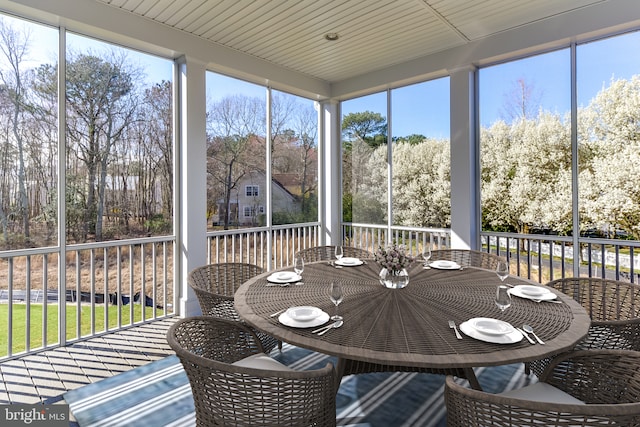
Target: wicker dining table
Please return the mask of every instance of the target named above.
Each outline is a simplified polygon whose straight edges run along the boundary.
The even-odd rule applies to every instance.
[[[471,267],[453,270],[423,269],[421,264],[415,262],[409,270],[410,281],[407,287],[400,289],[388,289],[381,285],[379,279],[379,265],[369,259],[361,266],[338,268],[327,262],[310,263],[305,266],[302,285],[275,286],[266,279],[273,271],[253,278],[243,284],[235,294],[234,307],[246,322],[284,342],[337,357],[337,377],[349,374],[380,371],[415,371],[451,374],[468,379],[473,387],[481,388],[474,374],[473,367],[491,366],[530,361],[547,357],[569,350],[587,334],[590,322],[587,312],[570,297],[551,288],[561,303],[539,302],[514,296],[510,307],[501,313],[495,303],[495,290],[500,281],[494,271]],[[525,339],[511,344],[496,344],[478,340],[462,334],[462,339],[458,339],[447,321],[454,320],[456,325],[476,317],[497,318],[518,327],[529,324],[546,344],[532,344]],[[283,325],[274,314],[292,306],[315,306],[333,315],[336,309],[328,296],[331,281],[341,281],[344,291],[344,298],[338,309],[344,318],[344,325],[320,336],[312,333],[315,328],[296,328]],[[527,279],[510,276],[504,282],[514,285],[532,285]]]

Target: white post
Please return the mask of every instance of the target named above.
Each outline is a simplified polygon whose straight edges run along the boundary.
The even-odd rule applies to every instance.
[[[342,191],[341,184],[342,164],[341,160],[340,115],[339,102],[322,102],[320,116],[320,152],[318,169],[321,174],[319,178],[319,201],[320,221],[323,227],[320,238],[320,244],[338,244],[342,238],[340,225],[342,217],[342,201],[341,197]]]
[[[206,92],[205,65],[190,58],[183,58],[179,66],[180,112],[181,119],[179,164],[182,179],[180,183],[179,198],[176,211],[179,215],[178,226],[178,249],[180,260],[179,286],[181,290],[180,305],[180,315],[185,316],[199,315],[201,311],[196,296],[187,283],[187,275],[192,270],[207,263],[206,189],[207,178],[206,169]]]
[[[450,74],[450,105],[451,139],[450,143],[451,157],[451,247],[462,249],[478,249],[480,243],[479,234],[481,226],[479,202],[479,152],[476,142],[475,83],[475,67],[466,67],[454,70]]]

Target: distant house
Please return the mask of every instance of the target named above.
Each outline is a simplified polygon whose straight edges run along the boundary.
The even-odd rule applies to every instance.
[[[264,218],[266,202],[266,175],[261,172],[254,171],[241,179],[231,193],[229,208],[229,224],[243,226],[254,226],[264,224]],[[272,178],[272,204],[273,212],[299,213],[301,208],[299,198],[291,192],[277,180]],[[217,203],[218,207],[218,214],[213,217],[214,225],[220,225],[224,223],[223,219],[226,211],[224,199],[219,199]]]

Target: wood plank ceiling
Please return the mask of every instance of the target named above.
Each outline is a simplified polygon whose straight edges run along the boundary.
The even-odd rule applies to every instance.
[[[109,5],[197,36],[209,41],[330,83],[333,83],[458,46],[515,28],[607,0],[394,0],[156,0],[97,0]],[[328,41],[324,36],[333,32],[340,37],[334,41]]]

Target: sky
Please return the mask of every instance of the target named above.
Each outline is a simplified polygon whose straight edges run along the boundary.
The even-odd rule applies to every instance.
[[[539,99],[540,107],[548,111],[562,113],[570,111],[570,51],[569,48],[479,69],[480,126],[488,127],[497,120],[504,118],[505,100],[513,90],[514,82],[521,79],[532,88],[534,96]],[[601,90],[610,84],[612,77],[628,79],[640,72],[640,31],[579,45],[576,51],[577,65],[576,70],[578,107],[587,106],[592,98]],[[416,133],[435,138],[450,137],[448,77],[393,90],[391,94],[393,136],[405,136]],[[386,97],[381,93],[343,102],[343,114],[369,110],[387,116]]]
[[[486,127],[505,116],[505,100],[513,93],[514,83],[521,78],[532,91],[532,99],[539,100],[539,105],[542,109],[557,113],[564,113],[570,111],[570,50],[567,48],[523,59],[481,68],[479,72],[480,124]],[[612,78],[628,78],[640,72],[640,31],[577,45],[577,88],[578,106],[585,106],[604,87],[608,86]],[[449,77],[433,80],[391,90],[392,136],[404,136],[419,134],[435,138],[449,138],[450,131],[449,108]],[[207,76],[208,100],[215,100],[229,94],[240,93],[251,96],[266,97],[264,87],[210,72]],[[31,29],[33,45],[32,57],[41,63],[43,57],[48,58],[54,57],[57,50],[57,30],[39,25],[24,25],[24,21],[9,19],[23,27]],[[172,61],[162,58],[129,50],[131,59],[146,70],[149,83],[172,79]],[[351,112],[374,111],[387,118],[386,93],[382,92],[342,102],[343,115]],[[78,51],[111,49],[112,45],[69,33],[67,37],[68,44]]]
[[[1,16],[13,24],[15,29],[21,31],[25,34],[29,33],[30,49],[25,62],[25,67],[36,67],[44,63],[57,63],[58,41],[58,29],[46,26],[31,23],[3,15]],[[131,50],[126,49],[133,64],[139,66],[145,71],[147,82],[152,83],[158,83],[164,80],[169,81],[173,80],[173,60]],[[121,49],[121,47],[67,31],[67,48],[73,52],[87,52],[98,53]],[[5,62],[4,56],[0,61]]]

